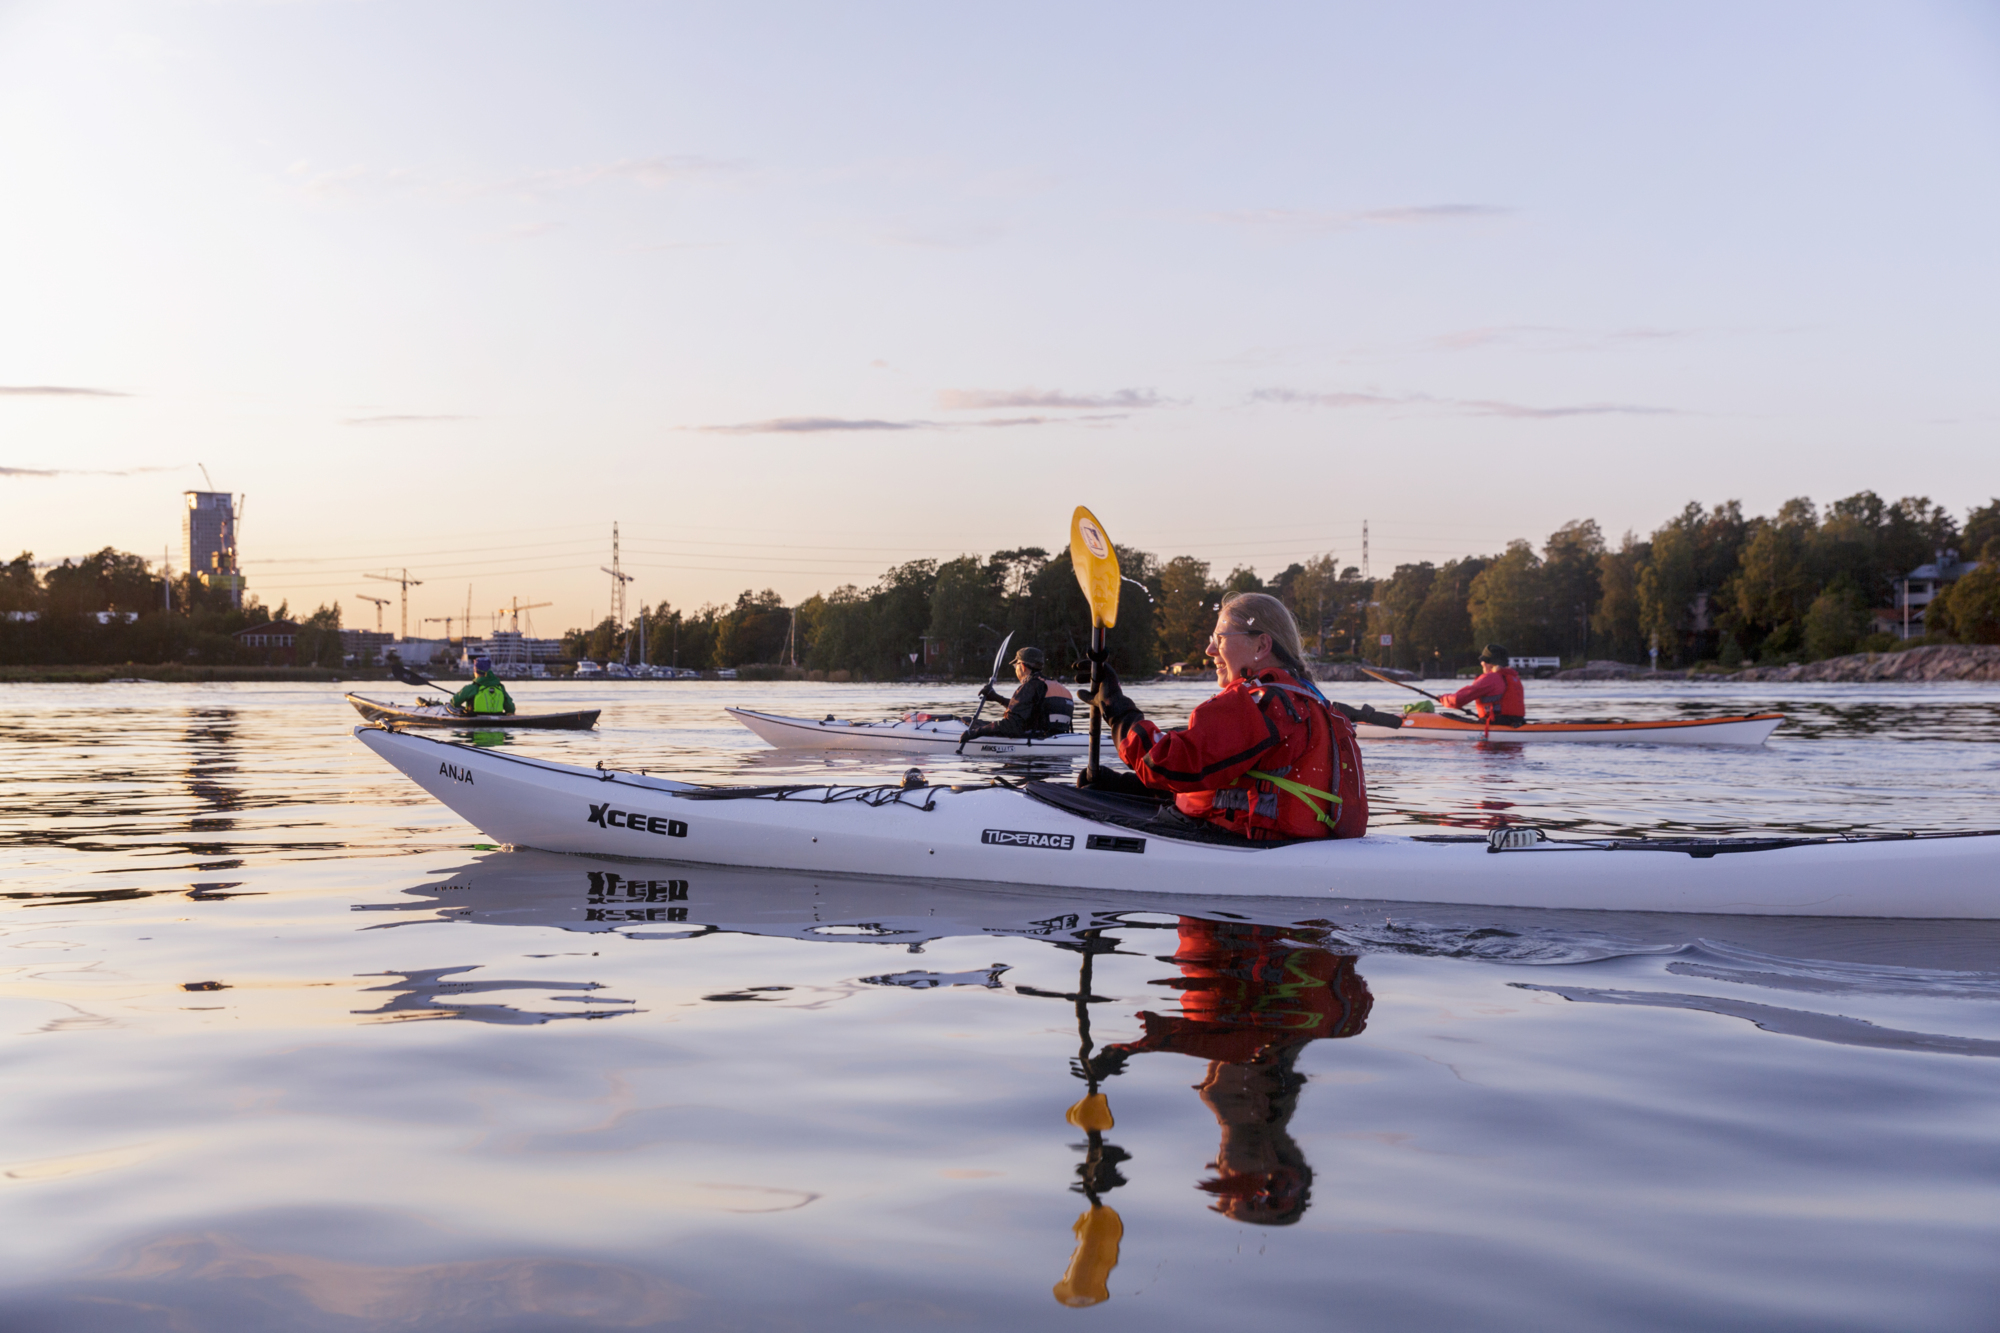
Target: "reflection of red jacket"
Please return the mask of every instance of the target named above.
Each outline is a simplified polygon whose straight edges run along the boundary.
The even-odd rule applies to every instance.
[[[1182,975],[1166,983],[1183,991],[1180,1017],[1140,1013],[1145,1033],[1139,1040],[1106,1048],[1127,1053],[1166,1051],[1233,1064],[1261,1063],[1312,1040],[1353,1036],[1363,1031],[1373,998],[1354,966],[1355,958],[1300,944],[1286,928],[1183,917],[1179,929],[1179,946],[1173,958]]]
[[[1490,722],[1499,717],[1521,718],[1525,714],[1524,688],[1518,673],[1510,667],[1495,667],[1485,671],[1470,685],[1441,697],[1441,701],[1448,707],[1464,707],[1470,704],[1481,719]]]
[[[1318,701],[1287,672],[1269,669],[1254,680],[1236,681],[1193,709],[1185,729],[1166,731],[1143,719],[1121,730],[1118,755],[1149,788],[1174,792],[1180,811],[1258,840],[1325,837],[1330,832],[1306,803],[1277,784],[1249,776],[1253,771],[1280,776],[1310,788],[1339,794],[1332,837],[1358,837],[1366,833],[1367,803],[1359,749],[1350,723]]]

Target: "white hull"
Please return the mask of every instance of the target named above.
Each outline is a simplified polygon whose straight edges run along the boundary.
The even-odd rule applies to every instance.
[[[1591,743],[1758,746],[1764,744],[1783,719],[1779,714],[1646,722],[1590,723],[1533,722],[1519,727],[1492,726],[1491,730],[1438,715],[1412,714],[1396,729],[1360,724],[1355,728],[1360,739],[1376,739],[1517,742],[1536,741]]]
[[[959,752],[966,725],[958,721],[862,723],[843,720],[820,721],[769,714],[738,708],[725,708],[728,714],[769,744],[779,748],[861,750],[913,753],[930,752]],[[1032,755],[1078,756],[1088,751],[1088,733],[1074,732],[1041,739],[1011,739],[986,736],[964,744],[962,754],[981,757]]]
[[[1483,843],[1433,842],[1392,835],[1254,849],[1147,836],[1068,813],[1008,787],[915,789],[815,788],[779,798],[705,799],[707,789],[669,779],[581,768],[364,726],[358,739],[498,843],[560,852],[845,875],[1161,893],[1548,908],[1729,914],[1927,918],[2000,918],[2000,835],[1819,844],[1716,855],[1549,845],[1492,854]]]

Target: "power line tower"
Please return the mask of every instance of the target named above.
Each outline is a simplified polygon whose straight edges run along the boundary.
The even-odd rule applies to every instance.
[[[612,565],[600,568],[613,578],[610,617],[614,627],[614,633],[623,634],[625,623],[625,587],[636,578],[623,572],[620,559],[619,525],[614,521]]]
[[[1369,527],[1368,520],[1364,519],[1362,535],[1361,566],[1361,578],[1365,581],[1371,580],[1369,553]]]
[[[408,591],[411,586],[421,586],[423,580],[413,579],[408,576],[407,567],[400,571],[400,577],[382,575],[366,574],[365,577],[382,581],[398,583],[401,590],[400,625],[399,638],[407,640],[408,607],[407,603]]]

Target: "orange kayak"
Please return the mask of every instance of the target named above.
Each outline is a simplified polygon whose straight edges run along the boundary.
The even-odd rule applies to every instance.
[[[1586,719],[1569,722],[1529,722],[1519,726],[1485,725],[1439,714],[1411,713],[1403,717],[1400,729],[1364,724],[1357,725],[1357,734],[1364,739],[1485,740],[1496,742],[1547,741],[1761,746],[1783,720],[1783,715],[1775,712],[1705,718],[1631,721]]]

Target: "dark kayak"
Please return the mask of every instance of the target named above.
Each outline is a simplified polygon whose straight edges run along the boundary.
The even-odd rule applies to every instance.
[[[601,710],[594,709],[555,713],[465,714],[457,713],[444,706],[419,704],[402,705],[349,694],[345,698],[367,720],[386,724],[467,729],[508,728],[589,729],[595,726]]]

